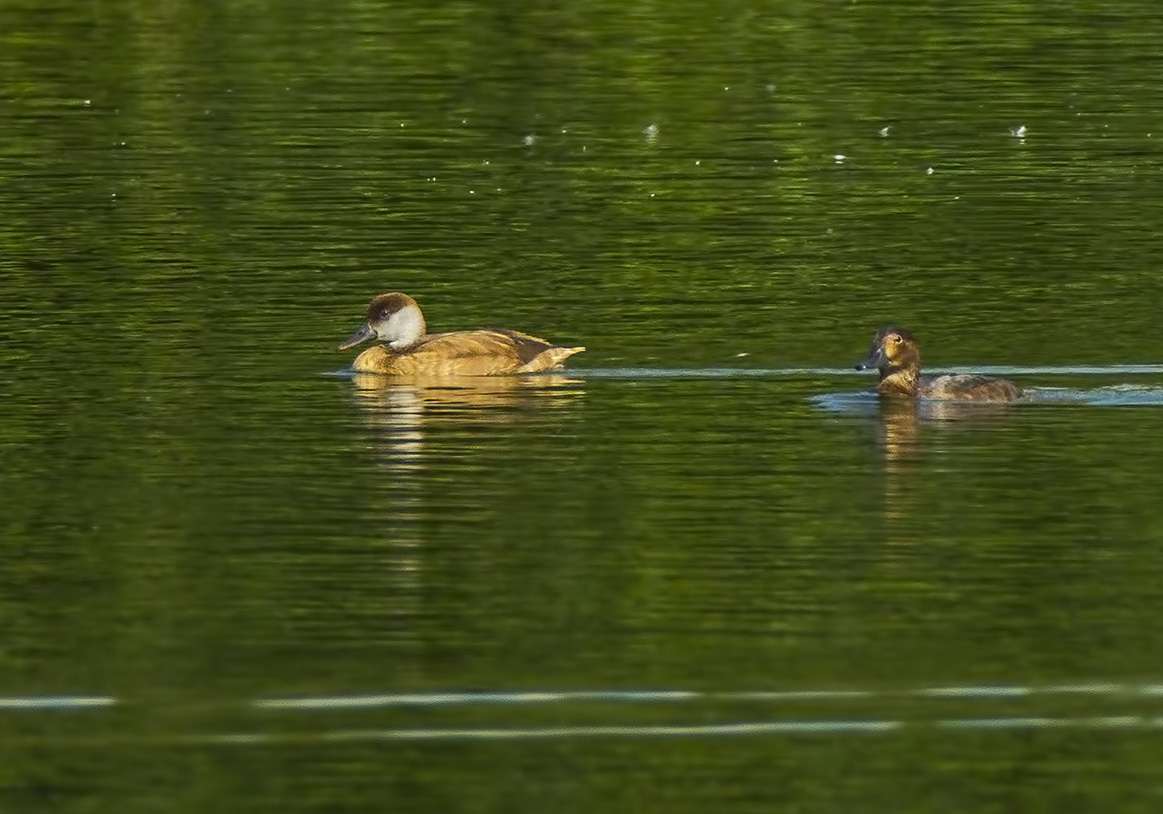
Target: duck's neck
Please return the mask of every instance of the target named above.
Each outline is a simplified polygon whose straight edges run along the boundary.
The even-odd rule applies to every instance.
[[[426,333],[426,326],[424,318],[418,306],[408,305],[392,314],[381,333],[381,337],[387,340],[388,346],[394,350],[402,350],[410,346],[420,339]]]
[[[909,365],[882,369],[880,379],[877,386],[877,391],[884,395],[897,395],[915,397],[918,391],[920,382],[920,370],[919,365]]]

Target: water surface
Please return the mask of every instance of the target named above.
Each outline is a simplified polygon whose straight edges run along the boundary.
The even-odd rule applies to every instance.
[[[1159,20],[1154,4],[1054,10],[1032,3],[756,3],[732,5],[338,4],[320,7],[17,3],[0,10],[2,383],[0,738],[5,806],[14,810],[666,810],[1153,810],[1159,806],[1158,588],[1163,577],[1163,341],[1158,330]],[[373,295],[392,289],[417,296],[433,330],[502,325],[589,348],[561,375],[475,381],[389,382],[345,372],[353,354],[335,352]],[[1011,376],[1033,395],[1015,406],[881,405],[851,367],[884,322],[907,324],[921,339],[927,368]]]

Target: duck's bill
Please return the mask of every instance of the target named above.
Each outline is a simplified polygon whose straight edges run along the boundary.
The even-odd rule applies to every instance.
[[[355,346],[369,339],[373,338],[374,332],[366,322],[354,333],[338,346],[338,350],[345,350]]]
[[[882,349],[878,347],[872,350],[867,357],[855,365],[855,369],[859,371],[877,369],[885,362],[885,357]]]

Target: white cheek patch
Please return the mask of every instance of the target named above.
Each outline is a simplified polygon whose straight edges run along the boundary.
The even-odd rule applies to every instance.
[[[422,316],[417,309],[405,308],[393,314],[382,326],[378,331],[380,338],[388,342],[389,346],[396,349],[404,348],[412,344],[424,333],[425,327]]]

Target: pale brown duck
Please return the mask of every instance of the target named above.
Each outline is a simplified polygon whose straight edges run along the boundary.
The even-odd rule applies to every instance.
[[[373,345],[358,356],[351,367],[357,372],[410,376],[480,376],[514,374],[560,369],[567,358],[586,349],[582,347],[558,347],[540,338],[516,331],[501,329],[487,329],[428,334],[424,317],[416,301],[406,294],[395,292],[376,296],[369,305],[365,323],[338,347],[341,351],[375,338],[386,344]]]

